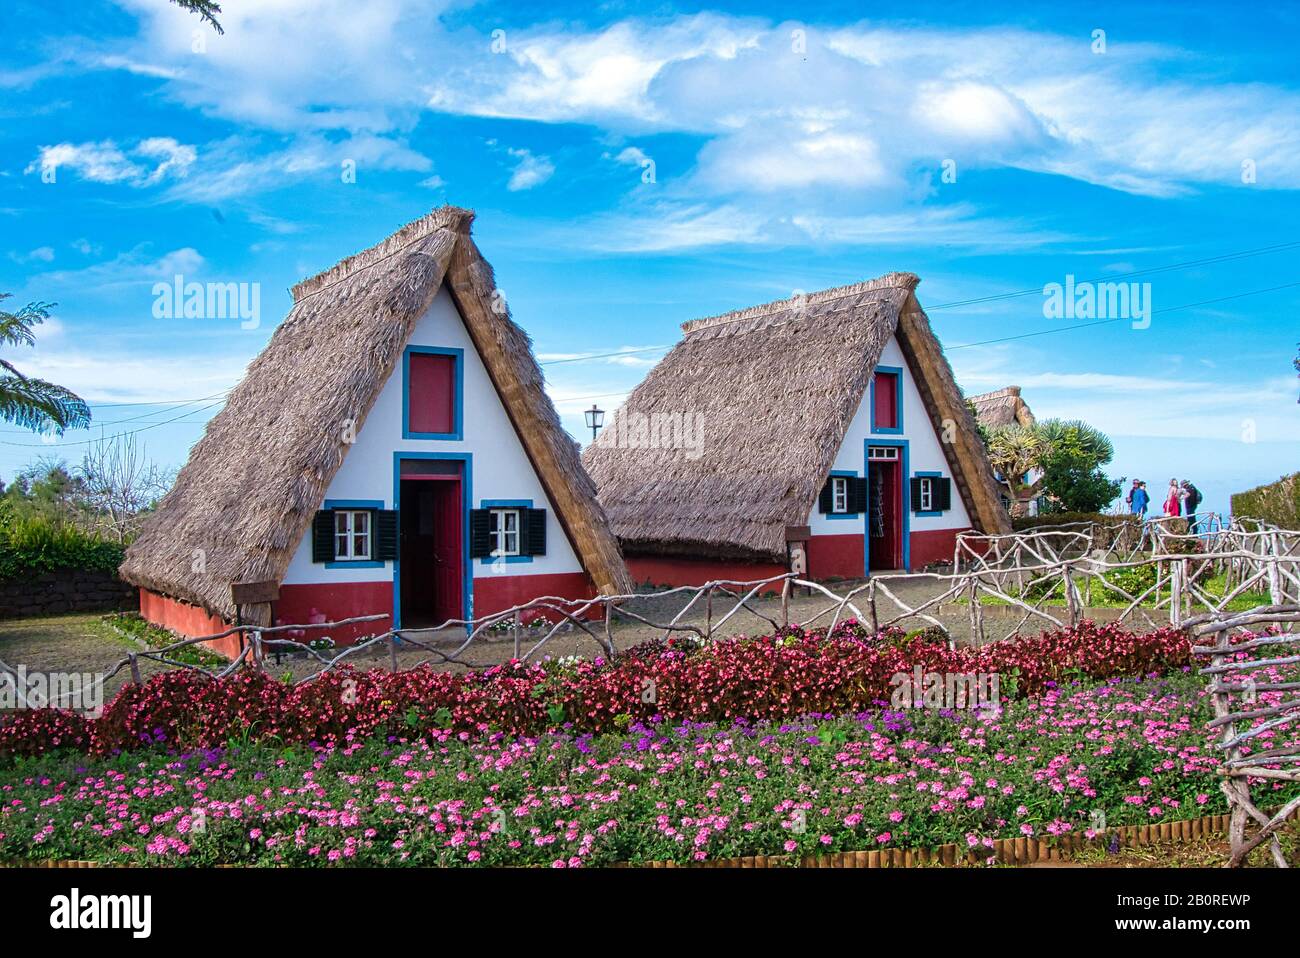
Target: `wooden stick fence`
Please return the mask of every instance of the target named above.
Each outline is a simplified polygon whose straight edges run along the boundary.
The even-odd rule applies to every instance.
[[[1210,688],[1215,717],[1208,726],[1219,734],[1213,746],[1223,755],[1221,787],[1227,797],[1231,811],[1229,828],[1230,854],[1228,867],[1240,867],[1254,849],[1266,843],[1277,867],[1289,867],[1276,832],[1300,807],[1299,795],[1270,816],[1259,809],[1251,787],[1258,782],[1300,782],[1300,742],[1248,752],[1253,740],[1282,731],[1292,731],[1300,717],[1300,682],[1256,680],[1258,671],[1273,666],[1300,664],[1300,643],[1294,633],[1254,635],[1260,627],[1300,622],[1300,603],[1265,606],[1229,617],[1202,615],[1187,621],[1195,653],[1209,657],[1210,663],[1200,674],[1212,676]],[[1242,632],[1255,637],[1233,643],[1233,635]]]

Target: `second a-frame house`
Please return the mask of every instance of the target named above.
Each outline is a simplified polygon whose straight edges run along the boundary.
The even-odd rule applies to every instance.
[[[293,308],[208,427],[174,486],[128,551],[120,575],[140,588],[142,614],[150,620],[188,635],[212,634],[233,621],[307,623],[382,613],[387,618],[330,635],[343,641],[395,627],[413,628],[490,614],[541,596],[579,598],[629,591],[630,578],[590,482],[547,394],[527,336],[511,320],[487,264],[470,236],[471,212],[444,206],[293,288]],[[232,586],[268,582],[279,587],[275,605],[236,609]]]
[[[881,278],[685,323],[683,339],[636,388],[583,458],[636,581],[683,586],[721,578],[751,580],[784,573],[801,553],[813,578],[860,578],[878,570],[915,570],[950,559],[960,531],[1010,532],[983,445],[937,340],[915,295],[916,275],[895,272]]]

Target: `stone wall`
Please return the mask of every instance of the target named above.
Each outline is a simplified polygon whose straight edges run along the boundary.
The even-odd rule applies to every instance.
[[[34,575],[29,578],[0,582],[0,618],[14,618],[38,615],[77,612],[105,612],[138,608],[137,590],[110,572],[75,570],[70,569]]]

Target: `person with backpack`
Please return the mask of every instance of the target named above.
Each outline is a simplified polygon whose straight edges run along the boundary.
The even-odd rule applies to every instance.
[[[1189,534],[1194,535],[1198,534],[1198,525],[1196,515],[1197,508],[1202,500],[1201,492],[1188,480],[1184,480],[1181,485],[1180,497],[1182,501],[1183,513],[1187,518]]]

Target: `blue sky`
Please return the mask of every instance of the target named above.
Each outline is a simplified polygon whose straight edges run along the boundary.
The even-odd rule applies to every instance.
[[[1298,241],[1300,146],[1300,9],[1252,5],[1249,17],[1195,4],[1053,4],[1050,12],[989,3],[878,3],[785,7],[754,3],[709,6],[438,3],[410,0],[225,0],[222,37],[164,0],[16,2],[0,13],[7,39],[0,89],[0,291],[59,304],[36,347],[7,354],[21,369],[71,386],[95,404],[96,430],[49,441],[0,425],[0,479],[42,454],[79,460],[87,436],[137,429],[151,457],[176,465],[289,308],[288,287],[445,201],[476,209],[475,233],[518,322],[530,332],[564,422],[581,437],[583,406],[615,407],[692,318],[904,269],[922,276],[918,293],[967,393],[1018,383],[1038,416],[1084,417],[1115,439],[1114,475],[1195,480],[1213,508],[1226,509],[1227,494],[1300,468],[1300,407],[1290,361],[1300,340],[1298,248],[1254,252]],[[1121,281],[1130,272],[1168,267],[1130,280],[1149,283],[1154,312],[1148,329],[1127,320],[1079,329],[1044,315],[1042,287],[1067,279]],[[156,319],[152,287],[179,274],[187,281],[260,284],[260,324],[246,330],[237,319]]]

